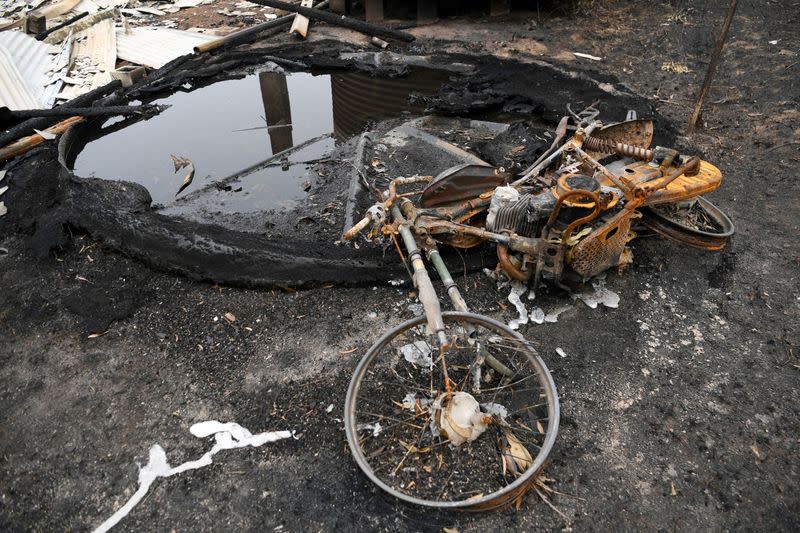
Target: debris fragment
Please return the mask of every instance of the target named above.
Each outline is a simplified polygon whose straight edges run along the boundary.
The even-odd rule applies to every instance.
[[[596,61],[600,61],[603,59],[600,57],[584,53],[577,52],[573,52],[573,55],[580,58],[588,59]]]
[[[488,427],[487,415],[481,412],[479,404],[471,394],[460,391],[454,393],[450,399],[443,398],[441,403],[445,406],[437,410],[434,418],[438,423],[441,434],[447,437],[454,446],[458,446],[464,443],[476,440]]]
[[[359,424],[357,428],[358,431],[369,430],[372,432],[372,436],[375,437],[379,436],[383,428],[379,422],[376,422],[372,424],[363,423],[365,424]]]
[[[405,360],[413,364],[426,368],[430,367],[432,363],[432,356],[431,358],[432,348],[426,341],[421,340],[401,346],[399,349]]]
[[[661,70],[663,71],[681,74],[692,72],[686,65],[672,61],[662,63]]]
[[[510,429],[503,428],[502,435],[500,438],[501,456],[503,461],[504,473],[508,472],[518,477],[523,474],[526,470],[532,466],[533,460],[528,450],[513,433]]]

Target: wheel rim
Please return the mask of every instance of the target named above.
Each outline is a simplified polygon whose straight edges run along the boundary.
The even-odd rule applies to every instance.
[[[508,505],[528,490],[547,459],[555,440],[559,422],[558,398],[552,378],[545,364],[524,338],[501,323],[487,317],[469,313],[449,312],[442,315],[449,330],[465,332],[464,324],[473,329],[474,338],[489,345],[481,351],[501,360],[493,346],[506,355],[502,362],[515,372],[511,378],[484,365],[487,374],[496,373],[492,381],[478,373],[479,391],[475,390],[475,366],[458,365],[469,357],[471,348],[462,343],[444,356],[455,365],[448,371],[451,382],[462,384],[479,403],[491,397],[500,405],[507,403],[508,419],[495,416],[489,428],[472,442],[452,449],[449,439],[434,436],[431,425],[441,426],[445,408],[440,409],[438,419],[431,403],[425,404],[429,411],[419,414],[420,404],[410,406],[411,401],[399,395],[405,388],[413,385],[402,380],[387,381],[386,391],[374,388],[383,386],[383,379],[398,368],[416,375],[424,372],[424,365],[409,363],[398,348],[412,343],[402,344],[420,333],[426,320],[422,316],[406,322],[388,332],[371,347],[359,364],[350,383],[345,404],[345,428],[350,449],[361,470],[384,491],[408,503],[441,509],[486,510]],[[499,443],[510,444],[514,438],[528,449],[530,462],[520,460]],[[523,470],[516,475],[484,476],[479,473],[495,466],[499,472],[503,463],[513,466]],[[446,396],[441,387],[429,386],[439,394],[416,393],[420,401]],[[435,364],[430,374],[430,382],[443,381],[441,371],[437,377]],[[442,486],[428,487],[433,479],[443,479],[448,476]],[[385,426],[377,433],[370,421],[384,422]],[[499,341],[483,337],[483,332],[498,337]],[[473,475],[461,473],[458,469],[475,470]],[[413,482],[420,481],[419,486],[407,481],[414,474]],[[418,436],[411,444],[409,436]],[[465,456],[469,462],[462,466]],[[458,483],[451,481],[457,475]],[[447,494],[453,484],[452,494]]]

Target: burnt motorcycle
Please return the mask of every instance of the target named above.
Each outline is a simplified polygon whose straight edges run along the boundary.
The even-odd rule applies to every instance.
[[[347,393],[344,422],[349,446],[358,465],[380,488],[407,502],[441,509],[484,510],[511,505],[541,481],[537,476],[554,444],[559,422],[559,399],[549,370],[528,341],[500,321],[472,313],[442,259],[438,247],[442,243],[462,250],[491,242],[495,246],[499,267],[508,277],[538,287],[544,282],[565,288],[632,261],[629,242],[637,236],[632,227],[641,226],[688,245],[711,250],[721,250],[735,230],[728,216],[701,196],[720,187],[723,173],[710,163],[665,147],[652,147],[653,123],[643,119],[603,125],[593,108],[563,117],[556,129],[551,146],[525,171],[516,175],[486,165],[461,165],[436,176],[399,177],[392,180],[382,197],[343,237],[347,241],[368,228],[370,238],[392,240],[410,271],[425,314],[400,325],[385,334],[368,351],[356,369]],[[455,311],[443,312],[425,265],[425,259],[436,269]]]

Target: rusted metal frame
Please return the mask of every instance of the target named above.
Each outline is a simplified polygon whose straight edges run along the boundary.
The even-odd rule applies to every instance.
[[[512,279],[524,282],[529,281],[533,274],[533,271],[523,271],[517,268],[512,262],[508,253],[508,244],[497,244],[496,248],[498,260],[502,268]]]
[[[585,138],[588,138],[593,131],[603,123],[596,121],[582,129],[579,127],[571,139],[570,139],[563,145],[554,151],[546,158],[537,165],[525,173],[522,177],[511,184],[514,188],[519,188],[532,177],[538,176],[541,171],[543,170],[565,151],[580,150]],[[562,127],[563,120],[559,124],[559,128]]]
[[[600,173],[614,183],[623,193],[629,200],[633,198],[633,193],[632,189],[604,166],[585,152],[578,146],[572,148],[582,161]]]
[[[414,225],[419,231],[429,235],[444,234],[466,235],[475,237],[481,240],[507,245],[509,249],[528,254],[536,254],[540,245],[540,239],[523,237],[515,234],[496,233],[477,227],[436,218],[425,215],[421,215],[416,218]]]
[[[518,188],[528,181],[532,177],[538,176],[540,172],[555,160],[564,151],[564,146],[557,149],[546,158],[517,180],[511,183],[511,186]]]
[[[699,156],[693,156],[685,163],[667,175],[657,179],[639,184],[634,189],[634,195],[638,197],[642,196],[645,198],[657,191],[666,187],[676,179],[687,172],[691,172],[695,169],[699,168],[700,160]]]
[[[449,220],[455,220],[472,212],[482,210],[488,207],[491,202],[491,195],[487,197],[480,196],[481,197],[464,200],[453,206],[447,206],[432,208],[420,209],[416,212],[420,215],[428,215]]]
[[[559,197],[549,217],[543,232],[547,232],[555,223],[564,201],[569,198],[574,196],[589,197],[594,204],[594,208],[592,213],[573,222],[562,232],[562,241],[566,241],[575,227],[594,220],[601,210],[602,206],[598,195],[591,191],[580,189],[576,189],[565,194]]]
[[[397,185],[405,185],[429,182],[433,176],[414,176],[406,178],[404,177],[393,179],[390,183],[386,194],[386,198],[382,204],[385,209],[389,210],[398,198]],[[348,241],[352,239],[372,222],[374,222],[370,213],[369,213],[344,233],[341,239]]]
[[[562,244],[566,246],[568,240],[576,228],[582,225],[590,222],[596,219],[604,207],[598,195],[592,192],[583,190],[576,190],[568,193],[559,199],[561,201],[565,198],[571,195],[578,196],[589,196],[594,204],[594,208],[592,212],[584,217],[576,220],[569,224],[562,234]]]
[[[472,226],[426,216],[420,216],[414,224],[432,235],[439,233],[447,233],[459,235],[468,235],[476,237],[482,240],[486,240],[508,244],[512,241],[510,236],[492,232]]]

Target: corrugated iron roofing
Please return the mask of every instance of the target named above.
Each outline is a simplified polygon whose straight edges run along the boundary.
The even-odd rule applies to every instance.
[[[130,29],[131,33],[127,33],[121,29],[117,30],[117,55],[119,59],[154,68],[159,68],[176,58],[192,52],[194,47],[202,43],[215,39],[216,37],[176,29],[157,27],[137,27]]]
[[[0,106],[7,107],[12,110],[29,109],[38,107],[38,101],[20,72],[17,67],[9,51],[4,47],[0,45]]]
[[[3,69],[6,73],[0,83],[0,91],[8,94],[0,98],[0,105],[8,105],[3,103],[6,97],[10,98],[11,91],[21,94],[25,92],[32,96],[33,101],[27,100],[28,108],[52,108],[55,96],[60,90],[63,84],[60,80],[50,84],[51,78],[50,72],[54,55],[50,54],[51,46],[19,31],[8,30],[0,33],[0,48],[7,52],[3,62],[10,60],[14,65],[22,80],[12,80],[10,72],[7,67]]]
[[[100,21],[75,36],[77,42],[74,46],[72,54],[73,65],[70,71],[70,77],[83,77],[84,82],[80,85],[72,85],[66,88],[59,94],[59,98],[71,99],[94,88],[102,86],[111,81],[110,72],[115,69],[117,53],[116,36],[113,20],[109,18]]]

